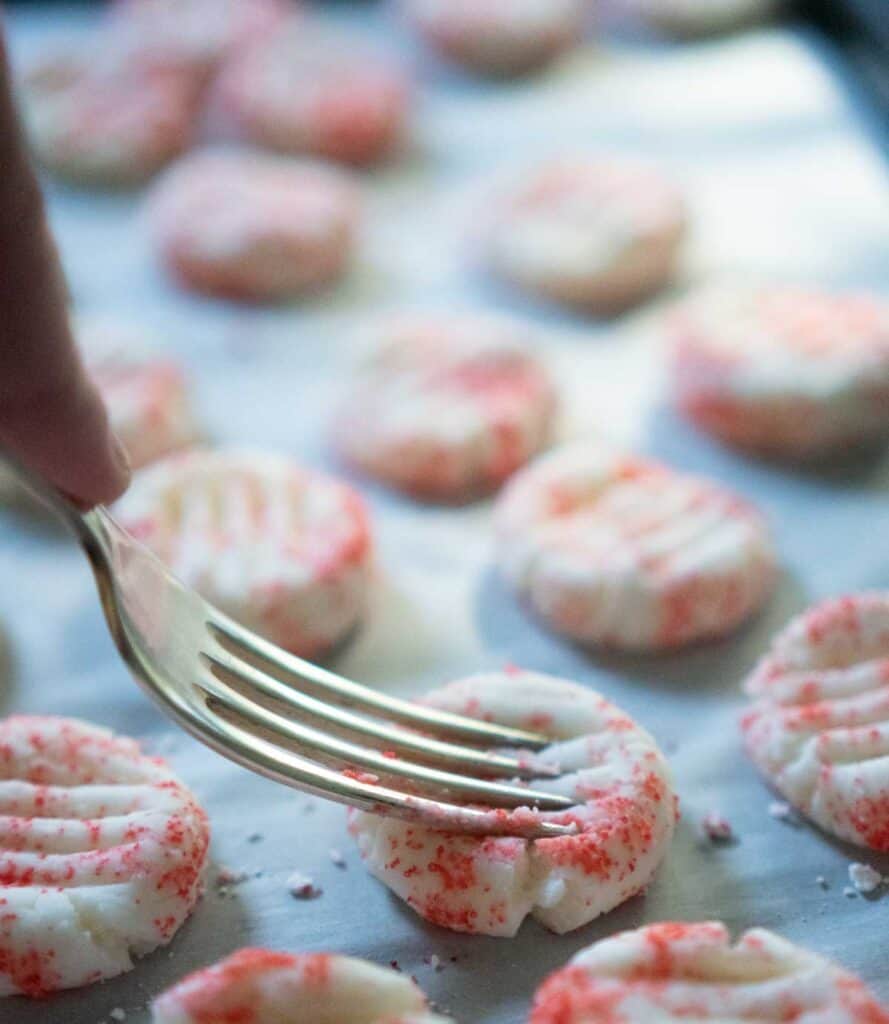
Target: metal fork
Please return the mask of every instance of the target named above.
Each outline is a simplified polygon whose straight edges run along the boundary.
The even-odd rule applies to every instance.
[[[368,811],[418,821],[445,831],[538,838],[572,834],[575,826],[546,820],[520,809],[567,810],[574,801],[528,785],[524,780],[559,775],[559,767],[547,764],[534,754],[551,741],[541,734],[472,719],[387,696],[288,653],[236,623],[183,584],[143,545],[129,536],[103,506],[83,513],[44,481],[2,451],[0,455],[22,484],[68,525],[89,558],[106,620],[117,648],[143,688],[166,713],[207,746],[244,767],[289,786]]]

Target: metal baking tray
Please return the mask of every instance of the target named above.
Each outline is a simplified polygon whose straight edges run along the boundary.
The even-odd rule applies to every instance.
[[[256,778],[199,746],[170,726],[130,680],[106,633],[86,563],[70,541],[44,522],[8,512],[0,519],[0,616],[4,634],[0,710],[77,715],[139,738],[169,759],[207,807],[213,826],[213,862],[250,875],[223,895],[213,884],[173,943],[116,980],[34,1003],[19,998],[0,1002],[0,1024],[98,1024],[119,1006],[132,1024],[148,1022],[148,1000],[181,976],[246,944],[293,950],[331,950],[398,964],[463,1024],[521,1024],[537,981],[586,945],[616,930],[663,919],[723,919],[734,929],[764,925],[844,963],[889,1000],[889,900],[844,896],[849,861],[864,860],[889,873],[889,861],[769,816],[770,793],[741,752],[736,725],[740,681],[778,627],[813,600],[839,592],[889,585],[889,459],[877,457],[817,471],[786,469],[745,460],[696,434],[666,410],[650,309],[615,323],[591,323],[494,292],[473,273],[466,240],[478,198],[499,173],[549,153],[618,149],[660,160],[687,190],[692,227],[681,284],[734,272],[886,289],[889,266],[889,189],[883,165],[822,46],[792,25],[682,46],[626,41],[594,42],[539,79],[503,85],[474,84],[439,68],[425,71],[411,147],[402,160],[369,176],[366,233],[354,273],[340,289],[299,307],[263,310],[207,301],[174,291],[153,267],[137,196],[92,194],[49,185],[50,210],[78,306],[128,316],[151,327],[192,372],[206,432],[215,440],[280,448],[318,466],[333,466],[325,444],[326,416],[354,346],[354,332],[380,312],[403,307],[489,307],[527,316],[540,324],[541,346],[565,388],[564,437],[595,431],[723,481],[758,502],[771,521],[784,570],[775,596],[758,619],[727,641],[660,658],[588,654],[547,633],[520,610],[491,568],[490,502],[459,509],[424,507],[367,485],[379,547],[379,570],[369,622],[334,661],[339,671],[394,693],[415,694],[456,676],[510,662],[574,679],[604,692],[651,730],[672,759],[684,818],[665,864],[647,893],[581,930],[559,938],[528,922],[514,940],[459,936],[424,923],[365,872],[347,835],[343,810]],[[41,6],[7,14],[16,55],[42,48],[56,34],[84,30],[94,13]],[[402,47],[379,11],[345,4],[332,17]],[[728,815],[739,839],[733,846],[703,846],[695,824],[710,809]],[[296,869],[313,877],[324,893],[310,902],[288,896],[285,880]],[[331,849],[345,853],[345,869],[332,863]]]

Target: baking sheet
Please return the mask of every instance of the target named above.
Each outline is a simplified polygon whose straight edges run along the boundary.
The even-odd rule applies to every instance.
[[[690,470],[708,473],[758,501],[772,522],[784,572],[774,599],[750,627],[722,643],[667,657],[603,657],[584,653],[548,634],[521,612],[490,569],[490,505],[428,509],[366,485],[379,541],[380,570],[369,623],[334,662],[339,671],[394,693],[413,694],[462,674],[510,661],[597,687],[647,726],[671,756],[685,817],[669,855],[648,893],[580,931],[559,938],[528,922],[515,940],[458,936],[425,924],[365,873],[345,831],[343,810],[251,776],[173,730],[130,681],[106,634],[86,563],[72,544],[46,525],[7,512],[0,521],[0,616],[7,635],[0,675],[0,710],[78,715],[140,738],[171,761],[211,813],[214,864],[249,872],[249,879],[223,896],[212,886],[175,941],[117,980],[35,1004],[17,998],[0,1003],[0,1024],[96,1024],[120,1006],[134,1024],[147,1022],[146,1001],[185,973],[248,943],[293,950],[332,950],[399,964],[460,1021],[520,1024],[537,981],[588,943],[619,929],[667,918],[723,918],[734,929],[763,924],[846,964],[889,1000],[889,900],[844,897],[849,860],[866,860],[889,873],[889,861],[769,817],[771,795],[740,752],[736,727],[739,681],[777,627],[813,600],[836,592],[889,585],[889,459],[876,457],[819,472],[784,470],[743,460],[694,434],[663,408],[659,357],[646,314],[600,326],[521,303],[489,288],[467,270],[466,233],[477,198],[502,171],[546,153],[618,148],[660,159],[687,189],[693,226],[684,280],[733,270],[887,289],[889,266],[889,190],[883,165],[822,52],[804,32],[765,30],[687,47],[624,43],[588,47],[540,79],[516,85],[478,86],[433,68],[419,102],[413,146],[402,163],[369,176],[365,244],[354,273],[342,289],[299,308],[263,311],[192,298],[170,289],[153,267],[135,197],[84,194],[51,185],[49,205],[77,302],[82,308],[120,313],[150,325],[193,372],[203,421],[214,439],[279,447],[322,467],[331,465],[324,443],[325,414],[354,345],[353,332],[379,311],[404,306],[487,306],[533,316],[541,326],[541,347],[566,388],[565,436],[601,431]],[[38,8],[8,14],[16,55],[45,46],[50,35],[87,26],[88,12]],[[709,809],[728,815],[740,839],[733,847],[702,847],[694,826]],[[379,14],[343,4],[336,17],[393,41]],[[305,903],[288,896],[285,881],[294,868],[312,876],[324,892]],[[331,862],[331,848],[345,853],[345,870]],[[435,953],[445,966],[437,973],[426,961]]]

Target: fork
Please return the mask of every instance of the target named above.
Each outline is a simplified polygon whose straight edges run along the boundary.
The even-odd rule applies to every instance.
[[[385,695],[291,654],[240,625],[183,584],[147,548],[129,535],[103,506],[83,513],[48,483],[4,452],[0,456],[27,490],[50,508],[74,534],[90,561],[107,624],[118,650],[137,680],[163,711],[204,744],[244,767],[286,785],[367,811],[423,823],[442,831],[541,838],[573,834],[575,825],[543,819],[530,811],[566,811],[573,800],[528,784],[531,779],[557,778],[561,770],[536,754],[552,741],[541,734],[469,718]]]

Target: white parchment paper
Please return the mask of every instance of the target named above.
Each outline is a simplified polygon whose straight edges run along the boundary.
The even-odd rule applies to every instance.
[[[889,1000],[889,900],[844,896],[849,860],[862,859],[889,873],[889,862],[769,817],[770,793],[744,758],[737,739],[738,683],[777,627],[813,600],[842,591],[889,585],[889,460],[874,458],[814,473],[753,463],[717,447],[676,420],[663,403],[660,360],[649,311],[615,324],[594,324],[526,304],[488,287],[471,271],[471,229],[475,205],[501,173],[546,154],[616,148],[660,160],[687,190],[692,226],[683,281],[736,272],[870,286],[885,291],[889,285],[889,191],[883,162],[825,55],[808,35],[788,28],[682,47],[611,42],[589,46],[543,77],[515,85],[475,85],[438,69],[425,71],[410,150],[402,161],[367,178],[368,212],[362,251],[353,275],[339,290],[299,308],[252,310],[187,296],[170,288],[153,267],[136,196],[88,194],[50,185],[52,217],[78,306],[144,322],[191,369],[203,421],[213,439],[275,447],[330,468],[324,437],[329,405],[354,348],[354,332],[379,312],[403,307],[491,307],[533,317],[540,325],[541,349],[566,389],[565,436],[601,431],[690,470],[712,474],[760,503],[771,520],[784,569],[780,587],[766,610],[743,632],[722,643],[667,657],[635,658],[588,655],[549,635],[522,612],[491,570],[490,504],[446,510],[422,507],[366,485],[379,543],[379,576],[369,623],[334,662],[341,672],[394,693],[415,694],[456,676],[509,661],[571,678],[603,691],[648,727],[671,756],[685,817],[668,858],[650,892],[579,932],[558,938],[529,923],[514,941],[460,936],[426,925],[365,873],[345,832],[343,811],[251,776],[176,732],[129,679],[106,634],[86,563],[68,540],[35,520],[6,513],[0,521],[0,616],[7,639],[0,680],[0,710],[78,715],[135,736],[168,757],[207,807],[213,824],[213,862],[250,875],[223,897],[213,885],[175,941],[120,979],[37,1003],[17,999],[0,1002],[0,1024],[96,1024],[119,1006],[135,1024],[147,1021],[146,1002],[183,974],[250,943],[290,950],[332,950],[399,964],[460,1021],[520,1024],[538,980],[588,943],[619,929],[662,919],[724,918],[734,929],[763,924],[846,964]],[[17,56],[42,48],[53,35],[86,27],[89,13],[38,8],[8,16]],[[739,841],[725,848],[701,845],[695,825],[711,809],[729,816]],[[344,5],[336,17],[403,47],[379,14]],[[324,895],[307,903],[289,897],[284,881],[295,868],[313,877]],[[331,849],[344,852],[346,868],[333,864]],[[445,968],[436,972],[426,961],[435,953]]]

